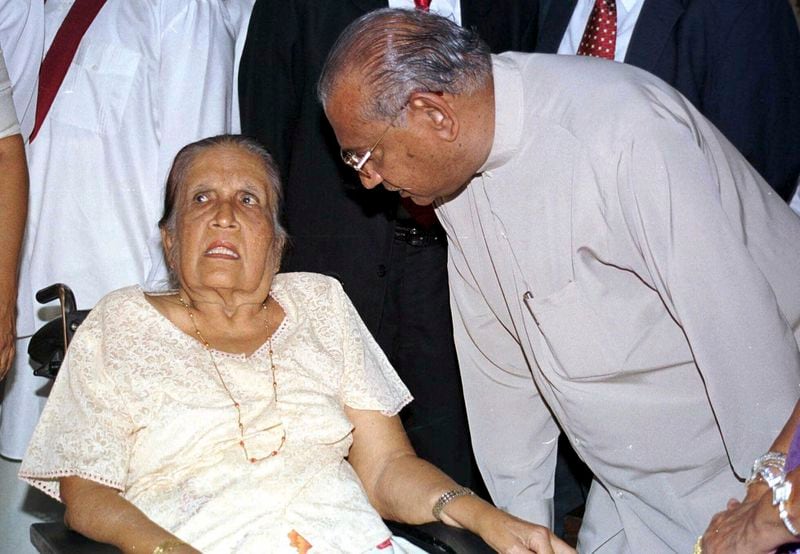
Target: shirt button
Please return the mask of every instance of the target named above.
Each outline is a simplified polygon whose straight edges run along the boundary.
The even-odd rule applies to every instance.
[[[377,269],[377,276],[380,277],[384,277],[386,274],[387,270],[385,265],[384,264],[380,264]]]

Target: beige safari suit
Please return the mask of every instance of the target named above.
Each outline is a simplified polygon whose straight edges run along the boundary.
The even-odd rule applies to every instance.
[[[596,474],[579,543],[580,552],[688,552],[713,515],[730,497],[744,494],[741,482],[754,458],[766,450],[785,423],[798,396],[800,377],[800,221],[719,132],[668,85],[641,70],[615,63],[584,58],[509,53],[494,58],[496,126],[492,153],[479,174],[463,192],[440,203],[437,212],[448,233],[455,334],[476,455],[495,502],[515,514],[546,523],[550,517],[558,420],[578,453]]]

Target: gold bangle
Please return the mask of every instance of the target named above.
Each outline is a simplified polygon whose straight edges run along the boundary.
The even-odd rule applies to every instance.
[[[693,550],[693,554],[702,554],[702,536],[703,535],[699,536],[694,546]]]
[[[181,546],[188,545],[184,541],[176,540],[169,539],[162,542],[153,550],[152,554],[165,554],[171,552],[177,548]]]

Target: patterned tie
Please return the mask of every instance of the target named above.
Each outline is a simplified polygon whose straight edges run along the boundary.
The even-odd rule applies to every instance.
[[[617,21],[615,0],[596,0],[584,32],[577,54],[602,58],[613,60],[615,56],[616,35]]]
[[[414,0],[414,2],[415,8],[424,11],[429,11],[431,0]]]

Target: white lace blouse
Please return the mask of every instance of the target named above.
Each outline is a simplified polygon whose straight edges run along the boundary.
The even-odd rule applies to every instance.
[[[76,333],[22,465],[20,477],[58,499],[60,477],[75,475],[113,487],[154,521],[204,552],[292,552],[287,535],[293,529],[306,538],[317,552],[364,552],[391,536],[370,503],[346,457],[352,441],[352,427],[343,406],[395,415],[412,398],[359,318],[337,281],[317,274],[277,274],[270,292],[287,315],[272,339],[278,389],[277,406],[273,400],[268,347],[264,345],[249,357],[212,351],[225,382],[241,406],[247,447],[253,457],[265,456],[278,447],[284,430],[287,441],[278,455],[251,465],[239,445],[236,412],[202,344],[176,327],[151,306],[138,286],[122,289],[104,297]]]

